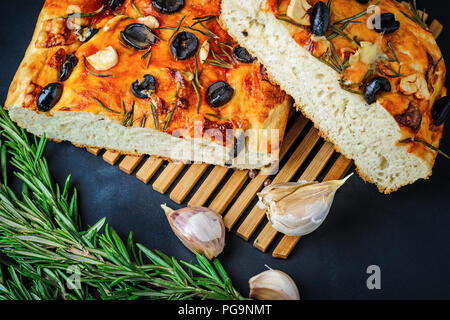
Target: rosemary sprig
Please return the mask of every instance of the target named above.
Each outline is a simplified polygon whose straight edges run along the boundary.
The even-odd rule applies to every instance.
[[[412,13],[412,15],[410,15],[402,11],[401,11],[403,15],[420,26],[426,31],[431,33],[431,31],[424,21],[425,14],[427,13],[423,9],[422,16],[418,13],[417,7],[416,0],[412,0],[414,1],[408,3],[410,9]]]
[[[122,125],[126,127],[130,127],[133,126],[134,122],[134,116],[135,100],[133,103],[129,111],[126,110],[125,102],[123,100],[122,102],[123,114],[121,122]]]
[[[144,17],[144,16],[137,7],[134,2],[134,0],[130,0],[130,2],[133,8],[138,14],[140,17]]]
[[[156,112],[156,108],[152,101],[150,101],[151,110],[154,122],[154,128],[157,130],[159,130],[159,124]]]
[[[91,95],[91,99],[93,99],[96,103],[97,101],[98,105],[107,111],[115,114],[120,114],[120,112],[114,110],[106,106],[103,102],[96,98],[92,96]]]
[[[233,65],[227,62],[221,58],[219,56],[214,50],[210,50],[213,60],[205,60],[204,62],[210,65],[228,69],[231,68],[233,68]],[[228,54],[227,55],[231,61],[233,61],[231,57],[230,58]],[[222,51],[225,52],[225,50]]]
[[[430,144],[423,140],[419,138],[408,138],[401,141],[399,142],[402,143],[407,143],[416,142],[420,143],[424,145],[428,148],[436,152],[437,152],[446,158],[450,160],[450,156],[439,149]]]
[[[211,113],[205,113],[205,115],[217,118],[222,120],[229,121],[230,121],[230,119],[222,116],[220,115],[215,114]]]
[[[218,15],[205,15],[207,16],[195,17],[194,16],[193,21],[196,21],[190,26],[192,27],[196,26],[198,24],[202,23],[206,23],[218,18]]]
[[[355,22],[353,21],[364,16],[369,13],[369,8],[352,16],[338,21],[333,23],[335,24],[333,25],[345,24],[343,23],[351,22]],[[380,3],[384,1],[382,0],[374,4],[374,6],[376,6],[380,4]]]
[[[194,57],[195,65],[194,72],[192,69],[190,65],[189,66],[190,71],[193,76],[191,82],[192,85],[197,97],[197,113],[201,112],[200,111],[201,101],[201,96],[199,90],[199,89],[201,86],[200,82],[199,81],[200,75],[199,77],[198,63],[197,58],[198,60],[198,50],[195,56]]]
[[[105,8],[104,4],[102,7],[93,12],[85,13],[76,12],[68,14],[62,16],[62,18],[66,19],[71,18],[79,18],[95,16],[96,15],[103,11]]]
[[[392,78],[397,78],[402,77],[401,71],[401,67],[402,67],[397,55],[394,49],[392,48],[390,40],[387,43],[387,45],[389,49],[392,53],[394,57],[394,59],[390,62],[396,62],[398,65],[398,70],[394,70],[391,66],[383,62],[383,65],[387,68],[392,72],[392,74],[388,74],[379,68],[378,68],[380,72],[381,73],[386,76]]]
[[[151,47],[141,56],[141,60],[143,60],[147,58],[146,66],[147,70],[149,66],[151,61],[152,55],[152,49]]]
[[[165,121],[164,125],[163,130],[166,130],[172,118],[175,111],[175,109],[173,109],[173,110],[169,112],[165,120]]]
[[[147,118],[146,114],[144,114],[141,121],[140,126],[141,128],[145,128],[145,126]]]
[[[298,27],[303,27],[302,25],[294,21],[288,17],[284,14],[278,14],[280,15],[276,15],[276,19],[280,20],[295,26]]]
[[[175,28],[173,32],[168,41],[170,42],[173,38],[179,31],[184,20],[185,20],[186,16],[183,16],[183,17],[179,22]]]
[[[85,56],[83,56],[83,64],[86,70],[87,71],[91,74],[98,77],[114,77],[114,75],[108,74],[104,74],[98,73],[89,69],[89,67],[87,65],[87,60]]]
[[[83,229],[77,206],[77,190],[70,191],[70,176],[66,181],[62,188],[53,182],[46,160],[42,156],[46,142],[45,134],[42,138],[30,139],[24,130],[17,128],[12,122],[4,110],[0,107],[0,154],[8,154],[10,158],[9,162],[14,168],[14,175],[25,184],[20,199],[8,185],[8,157],[0,157],[1,174],[0,179],[0,251],[14,261],[0,276],[0,299],[54,299],[77,300],[98,298],[107,300],[118,299],[169,299],[173,300],[190,299],[244,299],[233,287],[230,279],[219,262],[215,260],[211,262],[201,255],[196,255],[197,263],[178,261],[158,251],[152,251],[139,244],[135,245],[131,233],[125,243],[103,219],[88,229]],[[80,279],[79,287],[67,289],[70,273],[73,268],[79,271]],[[8,265],[0,261],[2,268]]]

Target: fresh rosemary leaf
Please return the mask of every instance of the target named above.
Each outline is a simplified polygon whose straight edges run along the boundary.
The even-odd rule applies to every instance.
[[[431,31],[424,21],[425,9],[423,12],[422,16],[420,16],[417,9],[416,0],[413,0],[412,4],[411,2],[408,3],[411,11],[413,14],[412,16],[402,11],[401,11],[403,15],[420,26],[426,31],[431,33]]]
[[[92,99],[99,104],[99,106],[108,111],[109,112],[116,114],[122,114],[119,112],[111,109],[105,105],[98,99],[92,96],[91,95],[91,99]]]
[[[150,101],[151,110],[154,122],[154,128],[157,130],[159,130],[159,124],[158,119],[156,113],[156,108],[152,101]]]
[[[76,12],[64,15],[64,16],[61,17],[66,19],[71,18],[75,18],[90,17],[98,14],[104,10],[105,6],[104,5],[97,10],[93,12],[87,13],[82,13]]]
[[[114,75],[108,74],[104,74],[98,73],[89,69],[87,65],[87,61],[86,57],[83,56],[83,64],[86,70],[87,71],[91,74],[98,77],[114,77]]]
[[[230,119],[219,115],[210,113],[206,113],[207,116],[209,116],[217,118],[223,120],[230,121]]]
[[[139,15],[142,17],[144,17],[144,16],[137,7],[134,2],[134,0],[130,0],[130,2],[133,8],[138,14]]]
[[[277,19],[281,21],[287,22],[288,23],[297,27],[304,27],[300,24],[299,24],[292,20],[288,17],[285,15],[279,14],[281,15],[277,15],[276,18]]]
[[[186,16],[183,16],[183,17],[179,22],[177,26],[175,28],[173,32],[168,41],[170,42],[173,38],[179,31],[184,20],[185,20]]]
[[[408,138],[399,142],[401,143],[405,143],[416,142],[420,143],[424,145],[428,148],[432,150],[437,152],[446,158],[450,160],[450,156],[439,149],[430,144],[423,140],[418,138]]]
[[[164,125],[163,130],[166,130],[173,116],[175,110],[173,110],[169,112],[165,120],[165,121]]]
[[[144,116],[142,118],[140,125],[141,128],[145,128],[146,120],[147,120],[146,118],[146,114],[144,114]]]

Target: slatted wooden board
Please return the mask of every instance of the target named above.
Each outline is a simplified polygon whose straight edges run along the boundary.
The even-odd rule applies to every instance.
[[[342,178],[352,166],[352,162],[343,156],[336,153],[331,143],[325,141],[319,137],[318,132],[306,118],[298,113],[291,118],[284,140],[280,154],[280,170],[273,176],[266,176],[258,172],[251,178],[248,170],[235,170],[228,168],[203,164],[196,164],[188,165],[181,163],[170,162],[151,156],[124,156],[115,152],[93,148],[86,149],[96,156],[102,156],[103,160],[111,165],[118,165],[120,169],[130,175],[135,173],[137,178],[146,184],[151,183],[154,189],[161,193],[168,193],[172,200],[180,204],[186,201],[189,206],[207,206],[214,211],[223,215],[225,224],[228,230],[235,229],[238,235],[246,241],[253,240],[253,245],[265,253],[271,245],[273,248],[272,257],[286,259],[299,241],[301,237],[280,236],[266,219],[265,212],[256,205],[257,193],[268,183],[277,183],[298,180],[330,180]],[[436,39],[442,31],[442,26],[436,19],[430,26]]]

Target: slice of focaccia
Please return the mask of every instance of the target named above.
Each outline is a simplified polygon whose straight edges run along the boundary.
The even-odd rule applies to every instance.
[[[323,136],[335,144],[337,150],[354,160],[360,174],[365,180],[375,183],[381,191],[388,193],[422,178],[428,178],[432,171],[443,130],[443,119],[448,111],[448,101],[444,85],[446,69],[441,53],[432,34],[413,5],[390,0],[378,1],[335,0],[328,1],[308,0],[256,0],[250,1],[222,0],[222,20],[225,28],[265,66],[273,80],[295,99],[297,107],[316,124]]]
[[[6,105],[12,119],[32,133],[60,141],[67,140],[77,145],[106,148],[129,154],[148,154],[184,161],[188,160],[244,168],[260,168],[274,162],[283,137],[292,100],[279,87],[268,82],[260,71],[260,65],[221,28],[217,20],[220,9],[220,0],[180,0],[176,1],[144,0],[47,0],[40,15],[34,35],[25,57],[11,85]]]

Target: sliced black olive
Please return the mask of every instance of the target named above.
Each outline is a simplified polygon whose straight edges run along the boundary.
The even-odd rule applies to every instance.
[[[134,23],[127,26],[124,31],[120,33],[121,37],[125,44],[137,50],[143,50],[147,49],[156,42],[156,38],[152,30],[147,26],[143,24],[138,23]]]
[[[218,108],[223,106],[229,102],[232,98],[234,93],[234,89],[230,85],[223,81],[218,81],[208,87],[206,94],[206,98],[208,103],[213,107]]]
[[[152,4],[156,11],[157,11],[164,14],[171,14],[181,10],[184,6],[185,2],[184,0],[152,0]]]
[[[42,112],[47,112],[49,111],[57,104],[61,97],[63,89],[61,84],[59,83],[52,83],[43,88],[43,89],[38,97],[37,102],[37,109]]]
[[[80,42],[84,42],[83,43],[88,41],[98,33],[99,29],[95,29],[91,27],[78,27],[75,31],[77,38]]]
[[[189,32],[184,32],[184,31],[177,34],[173,39],[170,46],[171,52],[174,57],[179,60],[185,60],[193,56],[197,50],[198,46],[198,41],[197,37],[193,34]]]
[[[61,82],[65,81],[69,78],[77,64],[78,64],[78,58],[73,53],[68,56],[66,60],[61,67],[59,78],[60,83]]]
[[[374,103],[376,101],[376,97],[375,97],[378,92],[383,91],[387,92],[391,91],[391,86],[389,80],[383,77],[375,77],[375,78],[371,80],[366,84],[364,92],[364,97],[367,103],[370,104]]]
[[[377,23],[378,17],[375,17],[372,21],[372,27],[373,25],[375,31],[379,33],[383,33],[387,34],[392,33],[399,29],[400,25],[400,22],[395,19],[395,15],[392,13],[384,13],[379,17],[380,23],[380,25],[377,25]]]
[[[247,49],[238,45],[232,51],[234,58],[243,63],[250,63],[254,61],[255,61],[255,57],[252,56],[247,50]]]
[[[125,0],[111,0],[109,4],[109,7],[114,10],[116,10],[119,6],[123,4]]]
[[[150,98],[155,90],[156,90],[156,82],[155,78],[151,75],[144,75],[144,80],[141,82],[138,80],[132,83],[131,88],[132,93],[138,98],[143,99]]]
[[[319,36],[323,36],[327,31],[329,26],[330,20],[330,11],[327,5],[323,2],[319,1],[313,8],[312,12],[310,17],[311,29],[312,34]]]
[[[435,103],[432,110],[432,116],[434,125],[439,126],[445,123],[448,118],[449,118],[450,112],[450,100],[448,96],[442,98],[435,102]]]

